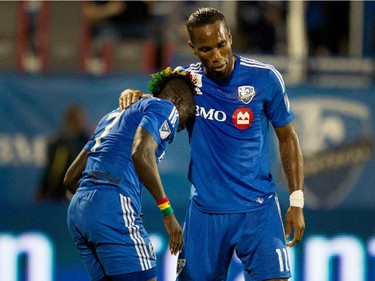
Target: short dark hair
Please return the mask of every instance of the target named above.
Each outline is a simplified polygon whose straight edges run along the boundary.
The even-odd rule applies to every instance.
[[[225,17],[222,12],[221,12],[214,8],[206,7],[202,7],[204,8],[200,8],[192,14],[191,14],[186,23],[187,31],[188,29],[189,35],[192,28],[198,27],[202,27],[207,25],[212,24],[218,21],[224,22],[227,29],[227,26],[225,18]]]
[[[190,80],[188,80],[186,76],[182,76],[184,77],[175,77],[169,80],[163,88],[161,92],[165,97],[179,97],[184,100],[187,104],[194,103],[194,86]]]

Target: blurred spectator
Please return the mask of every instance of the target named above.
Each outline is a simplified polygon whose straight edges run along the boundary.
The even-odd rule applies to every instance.
[[[255,53],[274,54],[286,54],[286,12],[286,2],[266,1],[240,1],[237,3],[238,33],[241,44],[238,48],[243,51],[247,51]]]
[[[94,40],[99,44],[104,41],[113,41],[126,38],[133,38],[148,39],[152,37],[151,12],[151,8],[149,2],[145,1],[88,1],[84,7],[83,15],[92,23],[92,35]]]
[[[36,201],[44,201],[48,200],[53,201],[64,201],[70,199],[70,195],[63,184],[64,175],[68,167],[79,153],[88,140],[88,134],[86,130],[87,115],[84,109],[73,104],[66,109],[62,127],[59,131],[55,132],[49,141],[48,144],[46,169],[43,175],[40,186],[36,193]]]
[[[156,56],[158,39],[157,27],[154,23],[152,15],[152,1],[88,1],[83,3],[83,15],[90,25],[90,36],[92,40],[92,45],[90,49],[91,56],[98,58],[102,56],[105,51],[106,46],[119,41],[124,41],[127,39],[138,39],[144,41],[144,45],[147,49],[146,53],[154,60],[151,67],[148,71],[153,71],[156,63],[157,55]]]
[[[48,42],[48,4],[42,1],[21,1],[19,7],[19,22],[17,38],[17,51],[18,69],[23,71],[36,72],[42,71],[46,64],[46,49]]]
[[[350,1],[307,1],[307,29],[309,45],[309,51],[311,55],[348,55],[349,21],[349,7]]]
[[[27,46],[27,50],[29,53],[29,55],[37,56],[37,46],[38,44],[37,39],[38,27],[41,3],[42,2],[36,1],[28,1],[26,5],[27,19],[27,27],[28,27],[27,31],[29,35],[29,40]]]

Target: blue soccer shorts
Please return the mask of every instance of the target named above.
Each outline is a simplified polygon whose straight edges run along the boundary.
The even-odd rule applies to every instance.
[[[195,281],[199,280],[210,281],[226,280],[228,270],[234,251],[242,263],[246,280],[259,281],[277,278],[291,278],[284,229],[277,197],[274,195],[267,199],[259,209],[246,213],[224,214],[210,214],[200,211],[194,203],[190,201],[187,211],[184,229],[184,247],[182,252],[179,256],[177,265],[178,281]]]
[[[92,187],[79,188],[70,203],[68,210],[67,219],[68,227],[77,248],[89,273],[91,280],[95,281],[102,280],[106,276],[111,276],[113,280],[133,280],[126,278],[126,275],[141,276],[139,280],[147,280],[156,277],[156,259],[149,236],[144,227],[140,215],[135,210],[132,204],[131,199],[120,194],[115,187],[107,186]]]

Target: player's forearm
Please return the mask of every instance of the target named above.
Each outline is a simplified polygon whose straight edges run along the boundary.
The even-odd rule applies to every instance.
[[[134,166],[139,178],[142,183],[154,198],[156,202],[166,197],[162,184],[155,160],[155,156],[153,154],[153,158],[149,157],[145,157],[133,155],[133,162]]]
[[[303,157],[298,138],[297,134],[293,124],[288,130],[281,138],[279,137],[280,152],[280,156],[283,167],[287,180],[289,188],[290,193],[297,190],[303,190],[304,180],[304,170]]]

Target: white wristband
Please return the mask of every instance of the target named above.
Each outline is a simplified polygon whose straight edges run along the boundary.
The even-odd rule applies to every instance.
[[[304,206],[304,195],[302,190],[297,190],[293,192],[292,193],[290,196],[290,206],[294,207],[298,207],[303,208]]]

